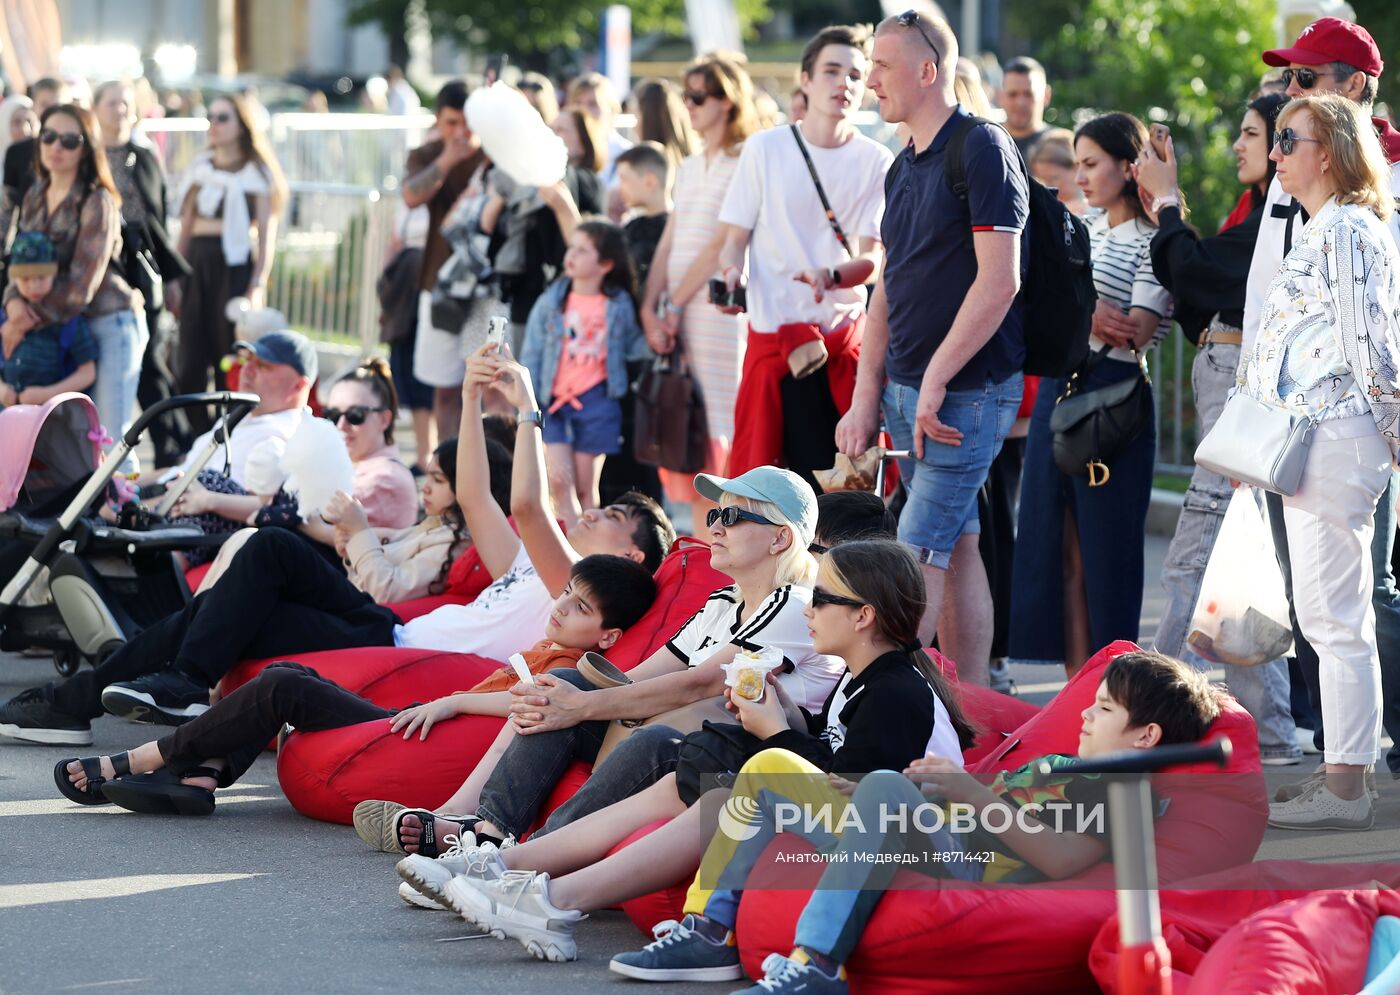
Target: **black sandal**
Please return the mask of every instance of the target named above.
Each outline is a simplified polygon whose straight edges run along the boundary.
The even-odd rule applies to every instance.
[[[213,813],[215,806],[215,794],[211,790],[181,783],[181,778],[206,777],[218,780],[220,772],[212,768],[201,766],[188,769],[178,776],[166,770],[109,782],[105,787],[105,799],[129,811],[147,814],[191,816],[207,816]]]
[[[84,805],[101,805],[111,801],[104,795],[103,785],[110,782],[101,774],[100,757],[62,759],[54,769],[55,782],[61,794],[73,802]],[[117,778],[130,773],[128,753],[124,752],[109,757]],[[75,761],[80,763],[86,778],[86,786],[81,790],[70,780],[67,765]]]
[[[462,826],[459,835],[471,835],[474,842],[473,828],[480,820],[474,817],[437,815],[429,810],[418,808],[408,808],[397,813],[394,819],[394,839],[402,846],[401,828],[404,817],[411,814],[419,818],[422,825],[422,834],[419,841],[417,853],[428,858],[436,858],[446,851],[450,845],[438,837],[435,823],[438,818],[457,822]]]

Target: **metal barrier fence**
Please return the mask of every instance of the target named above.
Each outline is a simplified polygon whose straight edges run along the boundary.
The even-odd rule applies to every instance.
[[[290,198],[279,232],[267,303],[285,313],[291,325],[314,340],[356,347],[367,353],[377,348],[379,308],[374,285],[386,262],[404,163],[432,123],[430,115],[298,114],[274,115],[268,133],[289,182]],[[1194,351],[1175,330],[1149,357],[1157,416],[1159,474],[1190,475],[1197,436],[1196,416],[1189,382]],[[162,119],[145,122],[144,129],[162,151],[174,195],[178,176],[205,142],[205,119]],[[878,140],[890,141],[876,116],[859,125]]]

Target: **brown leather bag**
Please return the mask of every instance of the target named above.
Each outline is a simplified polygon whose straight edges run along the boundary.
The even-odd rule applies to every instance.
[[[704,469],[709,456],[709,436],[704,401],[699,382],[690,371],[683,344],[678,340],[675,350],[668,356],[659,357],[636,383],[634,417],[634,456],[638,462],[684,473],[695,473]]]

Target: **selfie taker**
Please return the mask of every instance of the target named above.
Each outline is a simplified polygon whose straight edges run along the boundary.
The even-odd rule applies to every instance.
[[[808,98],[808,111],[799,125],[762,132],[748,138],[719,216],[728,233],[720,253],[721,279],[712,283],[712,301],[729,314],[748,311],[750,330],[735,410],[735,435],[728,470],[731,477],[761,464],[785,465],[812,483],[811,471],[833,466],[835,424],[850,405],[866,304],[864,285],[876,276],[884,258],[879,233],[884,201],[882,182],[892,158],[885,148],[858,133],[850,119],[862,102],[869,65],[870,35],[865,27],[836,26],[823,29],[808,43],[801,60],[801,85]],[[747,288],[742,273],[746,249],[749,265]]]

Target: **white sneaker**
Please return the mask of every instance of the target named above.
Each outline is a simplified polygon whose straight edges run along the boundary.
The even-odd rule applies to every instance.
[[[1315,786],[1325,781],[1326,773],[1326,762],[1318,764],[1314,771],[1300,781],[1280,786],[1273,795],[1273,802],[1286,802],[1305,794]],[[1365,774],[1365,783],[1367,791],[1372,801],[1378,801],[1380,797],[1373,766],[1368,765]]]
[[[1270,804],[1268,825],[1275,828],[1301,830],[1366,830],[1372,827],[1374,814],[1369,793],[1364,791],[1359,798],[1352,800],[1343,799],[1331,792],[1322,780],[1303,793],[1287,801]]]
[[[461,847],[457,836],[448,836],[443,840],[451,845],[449,850],[437,858],[430,858],[417,854],[408,855],[397,863],[396,869],[405,884],[445,908],[457,912],[445,896],[446,885],[458,874],[487,880],[497,880],[508,871],[501,861],[496,846],[489,842],[476,846]]]
[[[580,911],[559,909],[549,901],[547,873],[531,871],[509,871],[493,882],[462,875],[453,878],[446,887],[446,898],[463,918],[500,938],[510,937],[519,941],[535,958],[553,962],[574,961],[578,954],[572,934],[573,925],[585,917]]]
[[[1314,731],[1310,729],[1306,729],[1302,727],[1295,727],[1295,739],[1305,755],[1318,755],[1322,752],[1314,745]]]
[[[407,904],[415,907],[432,911],[440,911],[444,909],[435,901],[431,900],[412,888],[405,882],[401,882],[398,889],[398,895]]]

